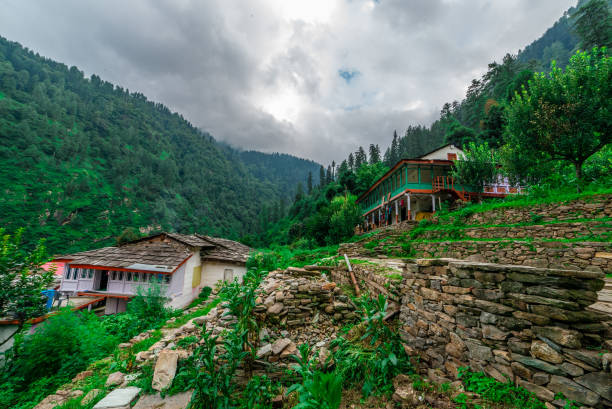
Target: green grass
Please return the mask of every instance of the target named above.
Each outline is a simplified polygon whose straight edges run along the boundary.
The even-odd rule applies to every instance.
[[[135,343],[132,347],[132,353],[136,354],[136,353],[147,350],[153,345],[159,341],[160,341],[163,335],[160,329],[153,331],[151,335],[147,338],[139,342]]]
[[[177,328],[185,324],[190,320],[194,318],[206,315],[213,308],[221,302],[221,298],[218,298],[208,303],[204,306],[190,313],[179,316],[175,321],[167,324],[164,328]]]
[[[475,213],[480,213],[498,209],[509,208],[517,208],[555,203],[565,203],[581,199],[593,199],[593,196],[612,194],[612,188],[599,186],[587,186],[583,192],[578,193],[569,187],[564,189],[549,191],[544,194],[536,194],[509,196],[503,199],[494,199],[481,203],[470,204],[462,209],[457,211],[445,213],[439,212],[438,219],[443,220],[453,217],[464,219]]]

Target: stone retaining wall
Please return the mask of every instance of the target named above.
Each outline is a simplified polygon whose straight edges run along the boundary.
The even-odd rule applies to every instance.
[[[535,393],[540,399],[562,407],[562,403],[554,398],[557,393],[590,407],[612,407],[612,376],[610,369],[612,342],[608,322],[611,317],[588,310],[588,306],[596,301],[596,292],[602,288],[604,274],[596,272],[546,269],[523,266],[514,266],[441,259],[429,259],[407,265],[401,290],[403,297],[400,316],[402,336],[410,351],[419,355],[426,368],[437,373],[442,377],[457,377],[457,368],[468,366],[477,371],[482,371],[503,382],[507,379]]]
[[[565,203],[554,203],[516,207],[500,208],[484,212],[472,214],[464,220],[465,224],[471,225],[492,224],[503,224],[532,223],[535,217],[544,221],[560,220],[589,219],[612,217],[612,195],[594,195],[584,199],[573,200]]]
[[[563,223],[556,223],[540,225],[515,226],[509,227],[503,226],[481,227],[472,227],[450,230],[428,230],[424,231],[418,235],[417,239],[435,240],[448,238],[451,233],[454,237],[452,238],[486,238],[490,239],[503,238],[560,239],[572,239],[590,236],[595,236],[610,235],[612,231],[612,221],[608,220],[594,221]]]
[[[506,264],[515,264],[530,265],[540,267],[555,267],[575,269],[589,269],[612,273],[612,243],[606,242],[590,242],[524,241],[457,241],[423,242],[414,241],[410,245],[415,257],[447,257],[461,259],[465,259],[469,257],[477,257],[481,261]]]

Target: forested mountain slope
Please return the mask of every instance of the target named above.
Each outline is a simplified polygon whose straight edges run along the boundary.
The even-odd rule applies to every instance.
[[[295,186],[295,178],[305,180],[310,169],[318,169],[319,165],[283,154],[281,164],[273,166],[277,157],[273,155],[242,153],[217,143],[211,135],[201,132],[178,114],[138,93],[133,93],[102,80],[94,74],[89,80],[77,69],[42,57],[0,36],[0,224],[10,231],[22,227],[27,228],[26,241],[44,237],[51,252],[65,252],[109,244],[126,226],[146,231],[160,228],[185,232],[196,231],[235,238],[258,231],[260,222],[257,216],[262,206],[278,202],[280,197],[294,193],[285,191],[286,186]],[[243,158],[258,157],[243,163]]]
[[[298,183],[304,183],[306,179],[305,175],[312,174],[313,178],[318,177],[321,165],[311,160],[297,158],[291,155],[278,153],[268,154],[256,151],[242,151],[240,155],[241,160],[245,163],[250,172],[259,179],[270,182],[283,191],[292,192]]]

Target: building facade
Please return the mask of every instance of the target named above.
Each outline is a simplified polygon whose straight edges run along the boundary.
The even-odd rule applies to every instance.
[[[197,297],[204,286],[213,286],[219,281],[241,280],[246,272],[246,261],[251,251],[250,248],[234,241],[196,234],[188,235],[173,233],[162,233],[123,244],[59,257],[53,261],[65,263],[64,269],[59,291],[70,296],[99,297],[105,306],[105,315],[125,311],[127,302],[139,292],[148,288],[154,281],[160,285],[168,300],[167,304],[175,309],[184,307]]]
[[[451,175],[453,162],[464,155],[463,151],[454,145],[448,144],[418,158],[401,160],[358,198],[357,202],[361,208],[364,219],[363,227],[367,230],[400,222],[406,220],[419,220],[431,217],[441,206],[442,201],[453,200],[460,200],[469,201],[476,195],[494,197],[503,197],[511,193],[518,193],[517,189],[513,188],[501,177],[497,184],[485,187],[484,192],[479,192],[473,187],[456,183]]]

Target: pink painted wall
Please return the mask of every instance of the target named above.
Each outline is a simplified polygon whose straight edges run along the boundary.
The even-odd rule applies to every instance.
[[[67,263],[65,262],[56,261],[52,261],[46,263],[41,266],[45,271],[48,271],[55,267],[55,275],[61,277],[63,276],[64,270],[65,267]]]

